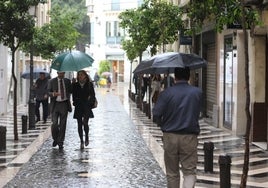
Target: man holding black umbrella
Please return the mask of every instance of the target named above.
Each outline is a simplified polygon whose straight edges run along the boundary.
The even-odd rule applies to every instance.
[[[160,95],[153,109],[153,120],[160,126],[163,133],[164,154],[164,158],[166,169],[166,173],[168,185],[168,188],[180,188],[180,170],[182,170],[184,180],[183,185],[184,188],[194,188],[196,180],[197,152],[198,141],[197,137],[200,131],[199,122],[199,117],[202,106],[202,92],[200,88],[189,85],[188,81],[190,76],[190,68],[175,68],[175,79],[176,83],[171,87],[166,88]]]

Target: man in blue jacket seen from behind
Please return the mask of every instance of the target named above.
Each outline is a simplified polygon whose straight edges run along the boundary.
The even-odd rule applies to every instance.
[[[163,133],[164,155],[168,188],[180,188],[180,164],[183,175],[183,188],[192,188],[195,186],[196,178],[196,170],[198,157],[197,153],[198,139],[197,137],[200,132],[199,121],[199,117],[202,106],[202,92],[200,88],[192,86],[188,83],[190,76],[190,68],[175,68],[175,85],[164,90],[160,95],[153,109],[153,120],[160,126]]]

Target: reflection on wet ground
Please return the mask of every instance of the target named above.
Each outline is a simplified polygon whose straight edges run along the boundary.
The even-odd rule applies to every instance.
[[[11,187],[15,186],[24,187],[53,187],[61,185],[61,187],[99,187],[103,188],[118,187],[166,187],[165,172],[163,161],[162,133],[158,127],[147,117],[145,113],[138,109],[136,104],[128,98],[128,84],[113,85],[113,90],[107,92],[105,88],[100,88],[96,89],[99,105],[97,109],[94,109],[95,118],[90,120],[90,145],[83,150],[79,149],[80,145],[77,130],[76,121],[72,119],[72,114],[69,114],[65,146],[63,151],[51,147],[52,142],[51,137],[43,140],[44,144],[33,156],[27,164],[17,161],[10,162],[15,154],[16,155],[22,151],[13,151],[17,149],[23,149],[34,136],[23,136],[23,143],[14,144],[11,139],[8,141],[11,146],[4,154],[0,152],[0,160],[7,161],[1,164],[8,164],[3,168],[21,167],[21,171],[17,175],[6,187]],[[219,169],[218,160],[220,155],[230,154],[232,160],[231,167],[232,174],[231,179],[232,187],[239,187],[243,163],[244,143],[243,139],[232,135],[228,132],[210,125],[205,120],[200,120],[201,129],[201,133],[199,137],[198,156],[198,178],[196,188],[215,188],[220,186],[219,177]],[[257,147],[251,144],[250,155],[250,167],[247,187],[252,188],[267,187],[268,183],[267,177],[268,167],[268,153]],[[214,147],[213,172],[204,172],[204,143],[210,141],[214,142]]]

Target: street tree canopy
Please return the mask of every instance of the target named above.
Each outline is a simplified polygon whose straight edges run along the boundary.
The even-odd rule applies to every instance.
[[[181,11],[179,7],[165,1],[144,1],[146,2],[139,7],[140,8],[127,10],[121,13],[119,17],[120,21],[120,26],[126,30],[129,36],[125,39],[127,42],[123,43],[123,47],[128,53],[127,47],[134,48],[137,54],[141,57],[143,51],[144,51],[149,47],[151,55],[156,54],[158,47],[162,47],[163,51],[165,51],[165,45],[175,42],[178,38],[178,32],[183,26]]]

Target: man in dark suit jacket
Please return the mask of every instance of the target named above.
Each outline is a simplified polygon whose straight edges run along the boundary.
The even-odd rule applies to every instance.
[[[54,147],[59,146],[59,149],[63,149],[63,147],[65,136],[66,127],[68,112],[72,109],[70,101],[70,95],[72,92],[72,88],[70,79],[64,78],[65,74],[65,72],[57,72],[58,76],[57,77],[50,80],[48,88],[50,97],[51,99],[50,103],[51,105],[52,123],[52,127],[51,127],[53,142],[52,146]]]

